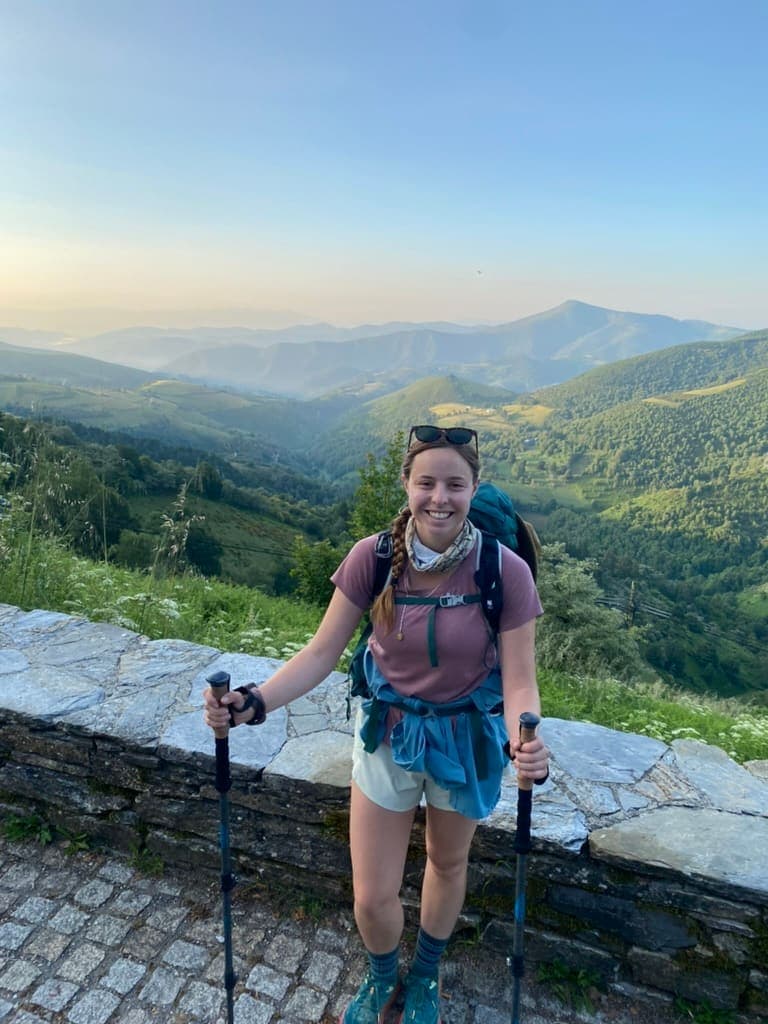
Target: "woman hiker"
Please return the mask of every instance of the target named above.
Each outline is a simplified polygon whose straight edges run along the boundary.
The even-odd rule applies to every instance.
[[[264,721],[266,714],[309,692],[333,671],[366,610],[371,609],[373,628],[365,658],[366,679],[373,696],[359,710],[353,750],[350,827],[355,919],[370,962],[366,976],[339,1024],[379,1024],[396,1002],[403,1001],[403,1024],[439,1024],[439,960],[450,938],[465,897],[469,849],[478,821],[488,816],[500,797],[502,772],[513,756],[520,778],[540,781],[548,774],[548,752],[539,736],[521,746],[517,728],[521,712],[540,710],[534,658],[535,620],[542,610],[530,570],[523,560],[502,545],[503,602],[498,637],[494,641],[479,603],[446,602],[442,605],[410,603],[412,598],[478,594],[474,577],[479,533],[467,517],[480,470],[476,431],[468,428],[412,427],[401,471],[407,504],[392,523],[393,553],[389,581],[373,603],[376,535],[357,542],[332,577],[334,593],[315,636],[264,684],[237,689],[217,700],[210,690],[205,691],[205,722],[212,728]],[[426,864],[421,895],[420,924],[413,963],[402,982],[398,955],[405,917],[399,897],[414,814],[423,796],[426,802]]]

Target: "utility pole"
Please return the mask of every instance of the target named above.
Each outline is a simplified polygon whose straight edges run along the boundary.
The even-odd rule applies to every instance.
[[[637,607],[636,600],[636,584],[635,580],[632,580],[628,595],[625,617],[625,624],[627,628],[631,628],[634,624]]]

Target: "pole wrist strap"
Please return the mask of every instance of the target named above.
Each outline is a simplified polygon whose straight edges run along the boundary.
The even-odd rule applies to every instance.
[[[258,687],[252,685],[237,687],[235,690],[244,696],[244,702],[241,708],[236,710],[230,706],[230,716],[234,726],[234,713],[242,714],[250,708],[254,708],[254,716],[245,723],[250,726],[262,724],[266,718],[266,707],[264,699]]]

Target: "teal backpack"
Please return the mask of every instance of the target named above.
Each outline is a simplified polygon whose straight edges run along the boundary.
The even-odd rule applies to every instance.
[[[483,481],[478,487],[470,506],[469,519],[481,532],[481,542],[475,578],[479,591],[478,598],[494,639],[498,634],[503,598],[500,542],[515,552],[528,563],[535,583],[537,578],[540,544],[534,528],[518,514],[510,497],[493,484]],[[353,652],[348,669],[347,719],[351,713],[351,696],[369,697],[370,693],[364,671],[364,658],[373,626],[368,615],[362,632]],[[378,534],[375,548],[376,560],[374,583],[371,602],[382,592],[389,576],[393,553],[392,535],[388,529]],[[435,597],[432,601],[437,607],[441,599]]]

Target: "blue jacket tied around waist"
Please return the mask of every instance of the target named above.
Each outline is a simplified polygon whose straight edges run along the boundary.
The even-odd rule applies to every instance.
[[[373,697],[362,702],[364,720],[360,735],[365,750],[371,754],[385,738],[388,710],[393,707],[403,711],[403,717],[391,731],[390,742],[394,763],[407,770],[427,774],[440,786],[449,791],[452,808],[467,817],[478,820],[488,816],[499,800],[503,770],[509,762],[503,748],[508,736],[502,712],[502,688],[500,672],[496,669],[468,696],[452,702],[435,703],[397,693],[382,675],[369,649],[364,658],[365,674]]]

